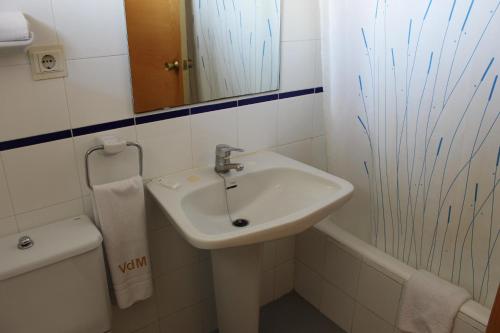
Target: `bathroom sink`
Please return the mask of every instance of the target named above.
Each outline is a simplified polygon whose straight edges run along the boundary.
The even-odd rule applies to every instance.
[[[317,169],[273,152],[260,152],[238,157],[233,160],[244,165],[245,169],[239,173],[234,171],[224,175],[228,187],[227,198],[231,219],[228,215],[223,178],[214,172],[212,167],[191,170],[153,180],[146,186],[172,220],[177,228],[193,246],[204,249],[217,249],[254,244],[300,233],[328,216],[331,212],[345,203],[352,195],[353,187],[349,182]],[[241,227],[234,226],[232,222],[239,219],[248,221],[248,225]]]
[[[190,170],[152,180],[147,187],[164,211],[173,221],[175,226],[194,247],[211,250],[212,267],[219,331],[223,333],[259,333],[260,281],[261,258],[259,244],[265,241],[286,237],[302,232],[327,217],[331,212],[345,203],[352,195],[353,187],[349,182],[317,169],[273,152],[258,152],[233,159],[233,167],[243,165],[244,169],[240,172],[232,171],[222,176],[218,174],[210,167]]]

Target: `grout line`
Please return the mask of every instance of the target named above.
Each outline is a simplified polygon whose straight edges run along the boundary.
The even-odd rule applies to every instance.
[[[126,53],[121,53],[102,55],[93,56],[81,57],[69,57],[65,60],[69,61],[73,61],[90,60],[106,58],[118,57],[127,56],[128,58],[129,54],[128,52]]]
[[[77,197],[75,197],[72,199],[59,202],[49,205],[34,209],[17,213],[15,213],[15,216],[23,215],[46,209],[52,208],[57,206],[66,204],[71,202],[76,201],[83,198],[85,196],[81,195]]]
[[[392,324],[387,321],[386,320],[382,318],[372,310],[363,304],[356,300],[356,304],[362,307],[363,308],[368,312],[369,312],[378,319],[393,328],[397,328],[396,325],[396,323]],[[353,322],[354,324],[354,319]]]
[[[0,176],[3,177],[5,182],[6,186],[7,193],[9,197],[8,199],[9,201],[9,205],[11,209],[11,216],[7,216],[14,218],[14,221],[16,225],[17,232],[20,232],[20,230],[16,215],[12,198],[12,192],[11,187],[8,180],[7,173],[4,161],[4,157],[2,153],[0,151],[0,162],[3,172]]]
[[[79,184],[80,192],[80,196],[83,212],[84,214],[85,212],[85,198],[84,200],[85,195],[85,191],[84,186],[86,186],[84,181],[81,176],[80,171],[77,150],[75,137],[71,138],[73,149],[73,156],[76,169],[78,182]]]

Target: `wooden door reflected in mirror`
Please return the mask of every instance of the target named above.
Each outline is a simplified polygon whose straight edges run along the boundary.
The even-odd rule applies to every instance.
[[[137,113],[237,96],[255,94],[279,89],[280,47],[280,0],[125,0],[129,49],[135,113]]]
[[[165,71],[165,63],[181,59],[180,5],[179,0],[125,0],[131,72],[133,85],[134,108],[137,113],[157,109],[162,105],[184,105],[183,86],[183,71],[177,70]]]

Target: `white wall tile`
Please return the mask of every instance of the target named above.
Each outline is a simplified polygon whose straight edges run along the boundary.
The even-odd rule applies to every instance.
[[[16,221],[14,217],[6,217],[8,218],[4,218],[0,219],[0,237],[1,237],[17,233],[18,229]]]
[[[159,205],[156,200],[149,191],[145,191],[146,212],[147,216],[147,225],[149,230],[153,232],[160,229],[171,226],[170,220],[162,210],[162,209]]]
[[[279,100],[278,125],[278,141],[280,145],[282,145],[310,138],[313,136],[313,125],[314,103],[314,95],[306,95],[303,96]]]
[[[69,201],[80,197],[81,193],[72,140],[66,139],[2,152],[7,179],[11,193],[14,210],[17,214]]]
[[[238,126],[239,146],[247,151],[256,151],[272,147],[277,145],[278,113],[278,101],[272,101],[244,106],[238,108]]]
[[[294,259],[295,255],[295,236],[285,238],[281,239],[275,241],[276,253],[275,264],[278,265],[282,264],[291,260]]]
[[[296,236],[296,258],[304,264],[319,274],[323,274],[325,262],[326,250],[326,236],[321,232],[314,228],[311,228],[306,231]]]
[[[315,74],[315,85],[313,86],[318,87],[323,86],[323,81],[322,56],[321,41],[317,39],[314,43],[315,53],[314,68]]]
[[[80,0],[52,0],[53,7],[58,36],[61,41],[65,46],[68,59],[73,59],[124,54],[128,52],[127,47],[125,17],[124,14],[124,0],[108,0],[104,1],[96,0],[78,1]]]
[[[263,270],[261,271],[260,292],[260,305],[262,306],[271,302],[274,300],[274,277],[275,273],[274,269],[273,269],[265,271]]]
[[[215,300],[212,298],[199,303],[202,309],[203,321],[203,332],[214,332],[217,328],[218,324],[217,323],[217,317]]]
[[[323,103],[324,93],[318,93],[314,95],[315,102],[314,106],[313,119],[313,136],[320,136],[325,135],[326,131],[325,130],[325,125],[326,119],[324,115],[324,107]]]
[[[356,308],[352,328],[352,333],[391,333],[394,331],[394,327],[380,318],[370,311],[362,306],[358,304]]]
[[[265,271],[272,269],[275,267],[276,252],[276,245],[274,241],[269,241],[260,244],[260,252],[261,268],[264,272]]]
[[[202,254],[200,257],[200,261],[198,265],[199,273],[200,271],[199,277],[200,281],[199,281],[201,288],[201,299],[206,300],[211,298],[215,298],[213,286],[213,277],[211,259],[203,259]]]
[[[466,322],[460,319],[461,318],[456,318],[454,324],[453,331],[451,332],[456,333],[481,333],[481,331],[470,325]]]
[[[130,69],[127,55],[120,56],[86,59],[68,61],[68,76],[65,80],[66,89],[71,120],[73,128],[129,118],[133,116],[130,76]]]
[[[319,0],[282,0],[282,33],[281,37],[282,41],[306,40],[313,39],[320,39],[320,33],[319,6]]]
[[[162,121],[139,125],[137,127],[137,134],[139,142],[143,147],[144,151],[144,174],[145,178],[157,177],[178,171],[188,169],[192,167],[191,137],[189,117],[181,117]]]
[[[359,277],[362,263],[360,259],[354,256],[343,249],[335,242],[329,239],[327,243],[325,271],[325,278],[331,283],[352,297],[356,298]]]
[[[278,153],[288,157],[307,164],[312,164],[313,160],[312,155],[312,142],[311,138],[306,140],[297,142],[286,145],[280,146],[272,149]]]
[[[92,199],[90,195],[86,195],[88,196],[83,196],[82,198],[84,213],[86,215],[92,220],[95,220],[94,214],[93,207]]]
[[[130,333],[142,328],[155,321],[157,317],[156,300],[154,296],[153,297],[135,304],[127,309],[122,310],[115,306],[112,307],[112,329],[113,333]]]
[[[91,180],[91,184],[96,185],[120,180],[139,174],[138,150],[132,147],[128,147],[121,153],[114,155],[106,155],[101,151],[94,152],[89,158],[89,172]],[[98,137],[112,136],[111,135],[123,140],[136,142],[137,140],[134,126],[107,131],[75,137],[74,142],[78,166],[80,182],[84,195],[91,194],[86,182],[85,161],[85,155],[88,149],[99,144]]]
[[[274,281],[274,299],[277,299],[287,294],[293,290],[294,282],[295,267],[295,263],[293,259],[276,267],[274,275],[275,280]]]
[[[149,238],[151,253],[151,258],[154,269],[153,271],[156,276],[175,273],[174,272],[184,266],[193,264],[198,262],[199,256],[199,251],[193,247],[172,227],[169,226],[150,233]]]
[[[194,166],[205,166],[214,164],[215,148],[217,144],[227,144],[234,146],[238,146],[237,129],[237,112],[235,108],[223,110],[212,112],[199,114],[191,116],[192,145]]]
[[[295,289],[301,296],[318,309],[320,309],[322,299],[323,291],[323,280],[320,275],[309,268],[303,264],[299,261],[295,261],[295,274],[294,279]]]
[[[311,165],[317,168],[322,170],[327,171],[327,167],[326,146],[326,140],[325,136],[321,136],[319,137],[313,138],[311,143],[312,145],[312,161]]]
[[[4,171],[3,164],[2,160],[0,155],[0,218],[3,218],[8,217],[13,215],[13,210],[7,183],[6,178]]]
[[[35,39],[31,46],[35,46],[57,44],[58,41],[55,29],[51,4],[51,0],[2,0],[0,3],[0,11],[22,11],[25,15],[30,25],[31,32],[34,32]],[[0,49],[0,66],[5,66],[23,64],[28,64],[28,58],[25,53],[16,48],[17,49]]]
[[[471,318],[473,317],[461,312],[457,314],[455,321],[455,326],[464,324],[465,328],[469,326],[480,332],[485,332],[487,327],[487,322],[488,322],[487,318],[489,315],[489,308],[486,308],[479,304],[472,304],[472,308],[476,308],[471,312],[477,314],[476,318]]]
[[[56,131],[67,129],[69,128],[69,119],[65,96],[63,79],[32,81],[30,66],[26,65],[19,66],[0,67],[0,108],[2,111],[0,114],[0,141],[2,141]]]
[[[19,214],[16,217],[20,231],[22,231],[51,223],[57,221],[82,215],[84,212],[82,198],[73,200],[37,210],[31,211],[27,213]]]
[[[172,314],[181,309],[191,306],[200,302],[203,298],[208,296],[204,287],[204,284],[211,282],[210,272],[205,272],[198,263],[181,268],[171,274],[156,278],[156,282],[155,286],[157,291],[159,316],[166,316]]]
[[[313,88],[317,82],[316,67],[315,61],[316,57],[316,41],[295,41],[293,42],[282,42],[281,57],[281,78],[280,91],[286,91]]]
[[[357,298],[358,302],[365,306],[387,322],[393,325],[396,321],[402,287],[399,283],[391,279],[367,264],[362,264],[360,275]]]
[[[350,297],[339,289],[325,281],[324,289],[324,293],[321,306],[321,312],[340,327],[347,332],[350,332],[356,304],[354,299]]]
[[[189,307],[171,315],[160,319],[160,332],[163,333],[179,332],[186,333],[203,333],[203,319],[202,314],[200,309],[197,305],[196,307]]]

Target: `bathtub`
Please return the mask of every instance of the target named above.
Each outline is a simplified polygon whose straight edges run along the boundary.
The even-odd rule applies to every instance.
[[[416,270],[342,229],[331,220],[325,220],[306,232],[297,236],[296,245],[295,290],[324,314],[347,332],[362,333],[397,332],[396,323],[402,289],[405,282]],[[490,313],[489,309],[474,301],[469,301],[462,306],[455,322],[454,333],[476,333],[485,331]]]

